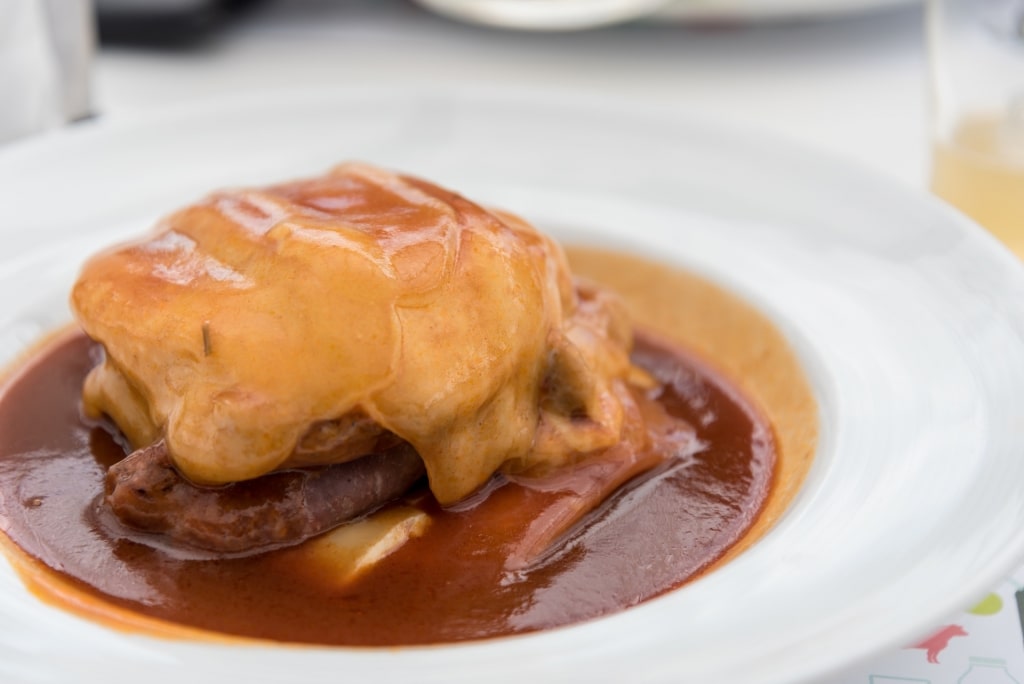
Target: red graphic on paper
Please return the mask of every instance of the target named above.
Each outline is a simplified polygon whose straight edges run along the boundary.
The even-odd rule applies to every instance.
[[[959,625],[948,625],[926,639],[908,648],[917,648],[926,650],[927,660],[930,663],[938,663],[938,655],[948,646],[949,642],[953,637],[962,636],[967,636],[967,632]]]

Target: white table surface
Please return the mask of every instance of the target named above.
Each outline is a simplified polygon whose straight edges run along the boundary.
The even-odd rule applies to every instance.
[[[221,98],[291,87],[424,84],[555,89],[569,93],[601,94],[766,132],[841,157],[920,190],[926,186],[928,157],[926,70],[920,5],[823,21],[695,27],[642,24],[575,34],[522,34],[451,23],[400,0],[280,0],[268,3],[239,18],[201,47],[180,51],[105,49],[97,56],[94,85],[95,110],[103,117],[127,117],[202,98]],[[896,648],[833,679],[842,682],[969,682],[980,674],[1014,673],[1010,678],[991,681],[1024,681],[1024,654],[1013,594],[1023,580],[1009,579],[994,591],[1005,605],[993,615],[962,614],[949,617],[972,637],[952,636],[934,664],[927,661],[925,649]],[[994,664],[970,659],[995,658]]]

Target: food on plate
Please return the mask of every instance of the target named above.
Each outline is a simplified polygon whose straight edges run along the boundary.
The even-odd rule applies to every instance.
[[[404,493],[426,468],[431,492],[441,504],[454,504],[480,488],[495,472],[518,473],[561,466],[590,453],[616,445],[631,433],[622,423],[639,410],[626,388],[631,375],[643,375],[628,359],[633,334],[617,301],[603,289],[572,283],[566,260],[554,243],[517,218],[492,213],[425,182],[365,166],[344,165],[324,177],[254,190],[220,192],[163,220],[155,235],[89,260],[71,293],[74,312],[85,333],[104,347],[104,360],[87,377],[82,398],[87,416],[110,416],[137,452],[110,470],[108,501],[121,519],[143,529],[156,528],[208,549],[233,551],[309,537]],[[280,488],[296,491],[294,499],[253,513],[283,522],[251,521],[267,533],[245,529],[247,520],[213,513],[196,522],[180,510],[241,509],[213,502],[234,493],[207,489],[210,505],[201,504],[191,485],[221,485],[252,480],[277,470],[348,464],[346,468],[326,468]],[[333,495],[346,479],[354,490]],[[212,531],[222,525],[223,541]]]
[[[393,644],[464,640],[540,629],[602,615],[672,589],[739,548],[778,517],[807,467],[815,436],[813,400],[785,343],[766,321],[716,288],[647,261],[598,251],[563,248],[515,215],[487,209],[428,182],[361,164],[345,164],[320,177],[260,188],[220,191],[161,220],[150,235],[90,258],[72,290],[72,307],[80,328],[51,343],[7,382],[0,394],[0,522],[16,562],[40,591],[116,622],[140,622],[160,632],[170,623],[235,635],[331,644]],[[738,370],[753,397],[725,378]]]

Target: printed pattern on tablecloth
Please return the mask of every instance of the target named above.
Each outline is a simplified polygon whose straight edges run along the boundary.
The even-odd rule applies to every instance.
[[[834,680],[836,684],[1024,684],[1024,568],[1021,568],[968,611],[952,616],[946,624],[939,625],[926,637],[904,647],[892,649],[846,671]]]

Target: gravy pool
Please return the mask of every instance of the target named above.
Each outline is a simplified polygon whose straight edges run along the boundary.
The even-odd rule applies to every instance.
[[[425,493],[413,501],[433,518],[424,536],[411,540],[350,585],[341,588],[305,568],[302,547],[240,558],[199,558],[109,532],[99,505],[106,468],[125,454],[105,430],[80,419],[81,380],[95,362],[91,344],[82,334],[67,335],[42,349],[0,394],[0,526],[13,543],[10,554],[39,595],[112,624],[167,634],[203,632],[297,643],[385,646],[453,642],[547,629],[615,612],[680,586],[748,546],[780,516],[809,466],[817,431],[815,404],[794,357],[777,331],[750,307],[702,280],[637,258],[589,249],[568,249],[574,271],[610,285],[626,298],[641,328],[658,330],[657,336],[639,334],[634,358],[669,387],[661,401],[670,413],[694,425],[703,449],[667,463],[625,485],[538,562],[516,571],[506,568],[506,550],[552,495],[504,482],[474,506],[442,511]],[[501,513],[505,511],[519,511],[518,522]]]

